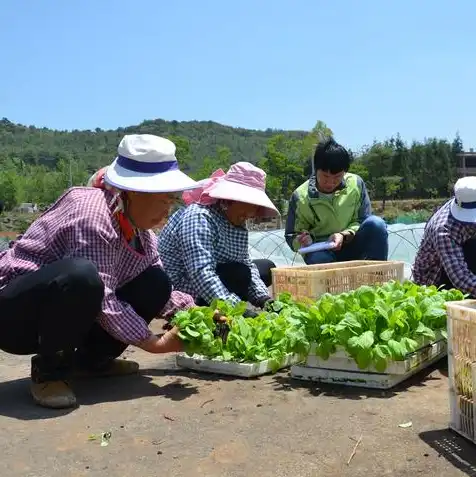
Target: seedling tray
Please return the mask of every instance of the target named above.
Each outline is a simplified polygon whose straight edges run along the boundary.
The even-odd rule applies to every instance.
[[[371,371],[363,371],[359,369],[354,361],[342,355],[332,356],[326,362],[316,357],[316,361],[311,360],[313,367],[306,364],[291,366],[291,377],[295,379],[357,387],[379,389],[389,389],[402,382],[444,357],[447,353],[447,344],[445,340],[440,340],[408,355],[405,361],[389,363],[385,374]]]
[[[190,357],[184,353],[179,353],[176,358],[177,365],[181,367],[201,372],[248,378],[264,375],[272,372],[272,367],[269,360],[258,362],[238,362],[224,361],[215,359],[211,359],[198,355]],[[287,354],[278,369],[282,369],[304,360],[299,355]]]
[[[426,362],[436,356],[440,356],[447,353],[447,342],[443,338],[437,341],[424,346],[418,350],[407,355],[405,361],[390,361],[385,371],[385,374],[396,375],[407,375],[413,369],[417,367],[422,363]],[[340,370],[343,371],[362,372],[379,373],[372,365],[364,370],[359,369],[354,359],[349,356],[343,348],[339,348],[327,361],[315,355],[314,347],[312,347],[306,361],[306,366],[319,368]]]

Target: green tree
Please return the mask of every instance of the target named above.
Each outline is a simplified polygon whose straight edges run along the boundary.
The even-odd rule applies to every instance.
[[[289,139],[282,135],[276,135],[268,143],[267,150],[263,159],[260,163],[259,166],[267,172],[267,189],[272,200],[277,204],[281,205],[288,200],[296,187],[305,180],[304,172],[305,166],[303,162],[304,158],[302,151],[302,141]]]
[[[315,125],[302,141],[302,147],[301,162],[306,163],[306,161],[312,162],[312,160],[316,146],[320,143],[330,138],[334,135],[332,130],[327,126],[325,122],[318,120]]]
[[[168,139],[175,143],[176,149],[176,156],[182,170],[187,172],[191,170],[193,165],[192,158],[192,154],[189,140],[184,137],[173,135],[169,135]]]
[[[261,164],[267,173],[267,188],[276,204],[286,204],[292,191],[310,175],[314,146],[322,140],[333,135],[332,130],[322,121],[318,121],[311,131],[284,131],[272,129],[257,131],[226,126],[210,121],[180,121],[148,120],[136,125],[109,130],[97,128],[87,130],[60,131],[16,124],[4,118],[0,122],[0,181],[4,187],[0,194],[10,208],[23,201],[46,205],[55,200],[70,184],[70,164],[72,185],[84,184],[92,173],[111,163],[117,152],[117,146],[124,134],[147,133],[168,137],[177,145],[176,154],[182,168],[197,179],[207,177],[218,168],[227,169],[233,162],[246,161]],[[373,199],[385,199],[389,197],[410,198],[447,197],[457,176],[458,156],[463,150],[463,142],[458,133],[452,143],[435,137],[407,144],[398,135],[387,140],[376,142],[357,154],[350,170],[364,177]],[[402,177],[399,187],[388,189],[388,184],[381,178]]]
[[[408,149],[398,133],[394,143],[394,151],[392,161],[391,172],[394,177],[400,177],[403,179],[400,183],[399,191],[401,191],[408,196],[412,192],[414,187],[412,170],[410,162],[410,157]]]
[[[382,199],[382,210],[385,210],[386,200],[391,199],[395,199],[398,193],[402,187],[403,178],[399,176],[386,176],[380,178],[377,182],[379,190],[379,194]]]
[[[0,172],[0,200],[2,200],[4,204],[5,210],[11,210],[18,205],[20,197],[21,191],[21,178],[17,175],[15,171],[11,169],[7,169]]]
[[[455,137],[452,143],[451,150],[452,154],[456,156],[456,155],[461,153],[465,151],[464,150],[463,142],[459,134],[459,132],[457,132]]]
[[[349,172],[359,175],[366,183],[369,179],[369,171],[365,165],[361,160],[356,161],[352,162]]]
[[[199,180],[207,178],[211,176],[216,170],[221,169],[226,172],[231,165],[232,157],[231,151],[226,147],[218,147],[215,156],[211,157],[205,157],[202,166],[195,172],[192,175],[194,178]]]
[[[360,159],[361,164],[366,167],[368,174],[368,187],[370,192],[377,198],[383,198],[385,194],[384,182],[380,181],[382,177],[388,177],[392,176],[392,164],[394,152],[391,143],[378,143],[376,142],[364,151]]]

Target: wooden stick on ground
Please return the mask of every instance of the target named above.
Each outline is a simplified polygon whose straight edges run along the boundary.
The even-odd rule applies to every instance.
[[[200,405],[200,408],[203,408],[205,405],[214,401],[214,399],[210,399],[205,401]]]
[[[361,442],[363,437],[363,434],[361,434],[361,435],[357,441],[349,458],[347,462],[347,465],[349,465],[354,456],[355,456],[357,448]]]

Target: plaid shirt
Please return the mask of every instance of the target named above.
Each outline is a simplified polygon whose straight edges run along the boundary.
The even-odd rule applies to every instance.
[[[419,284],[426,285],[439,285],[443,269],[455,287],[466,293],[476,296],[476,275],[469,270],[464,257],[463,244],[468,240],[476,237],[476,225],[462,223],[453,218],[450,212],[451,199],[433,215],[426,225],[423,238],[415,259],[413,274],[414,281]]]
[[[175,288],[191,295],[196,298],[200,297],[209,303],[216,298],[229,301],[235,304],[242,300],[238,296],[230,292],[224,285],[216,273],[216,266],[221,263],[238,262],[246,264],[251,270],[251,282],[248,292],[248,298],[252,304],[256,304],[261,300],[269,296],[268,289],[261,279],[257,268],[250,258],[248,246],[248,231],[243,227],[236,227],[229,222],[217,206],[205,206],[197,204],[193,204],[178,211],[171,217],[159,236],[159,251],[163,259],[163,265]]]
[[[130,305],[117,299],[114,291],[134,278],[150,266],[162,267],[157,248],[157,236],[150,231],[139,231],[139,237],[142,245],[143,253],[139,253],[129,246],[124,239],[118,222],[113,214],[114,202],[112,192],[82,187],[76,187],[67,191],[64,195],[33,223],[21,239],[14,244],[13,248],[0,253],[0,288],[5,287],[15,277],[29,272],[33,272],[44,266],[60,259],[79,257],[88,259],[95,264],[105,287],[105,294],[102,313],[98,318],[100,325],[113,337],[127,344],[138,344],[152,335],[146,323],[133,309]],[[175,290],[162,313],[163,316],[194,305],[193,298]]]

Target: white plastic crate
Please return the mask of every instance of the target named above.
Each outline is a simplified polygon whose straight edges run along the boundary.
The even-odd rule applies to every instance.
[[[391,362],[384,373],[360,370],[353,359],[347,357],[345,353],[341,351],[336,355],[332,355],[327,361],[309,355],[308,360],[312,365],[296,365],[291,367],[291,376],[296,379],[358,387],[381,389],[389,389],[402,382],[445,356],[447,352],[447,344],[445,340],[441,340],[409,354],[405,360],[400,362]]]
[[[201,372],[212,373],[247,378],[259,376],[272,372],[272,367],[269,360],[258,362],[239,362],[225,361],[214,359],[209,359],[199,355],[195,355],[191,358],[184,353],[178,353],[176,359],[177,366]],[[280,370],[287,367],[304,360],[299,355],[287,354],[279,367]]]
[[[448,323],[448,373],[450,384],[450,428],[457,432],[474,443],[476,443],[476,398],[475,394],[476,386],[476,300],[467,300],[458,302],[447,303]]]

